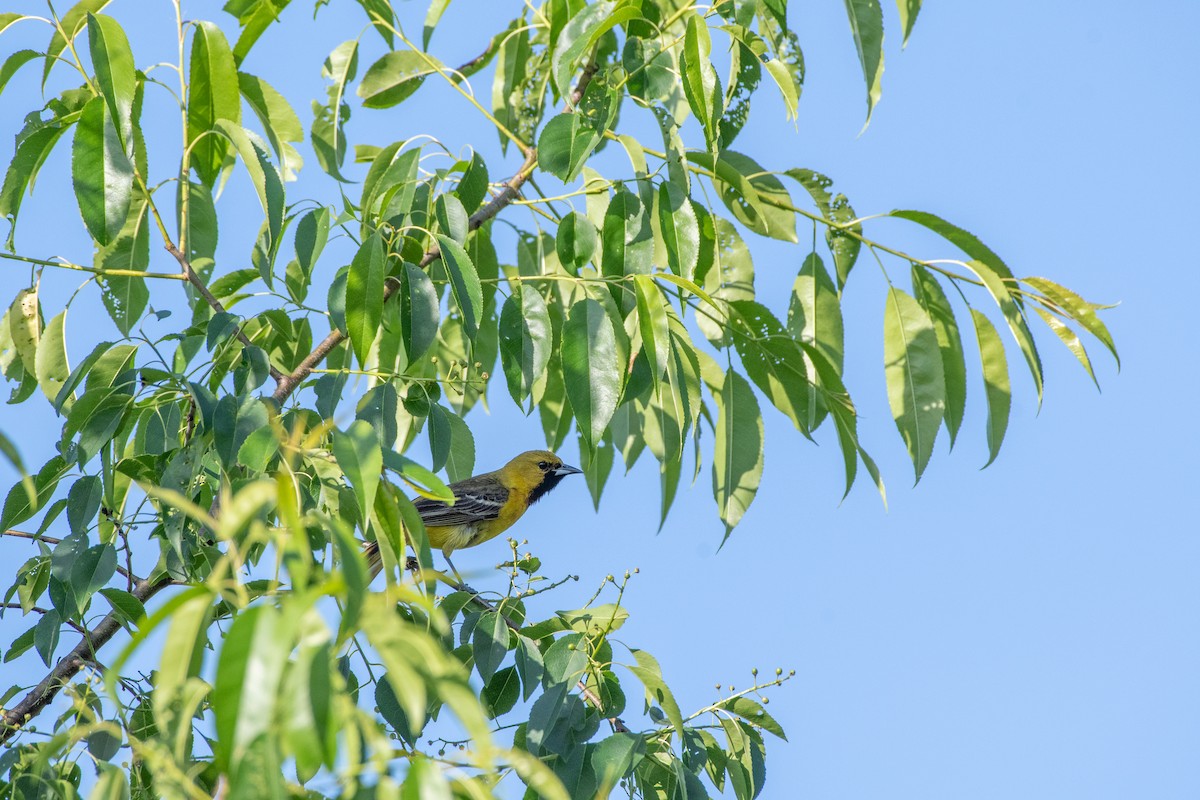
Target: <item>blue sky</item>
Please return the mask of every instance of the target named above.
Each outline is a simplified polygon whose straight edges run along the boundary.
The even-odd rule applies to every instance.
[[[841,459],[828,435],[807,444],[778,414],[767,413],[766,473],[756,502],[723,549],[707,473],[681,495],[659,534],[657,478],[647,455],[627,477],[617,469],[595,514],[582,481],[567,483],[533,510],[518,530],[553,575],[580,574],[579,588],[555,594],[553,609],[579,605],[606,573],[641,568],[625,597],[632,615],[623,640],[656,654],[685,711],[715,699],[714,684],[748,685],[751,667],[796,669],[796,679],[771,695],[770,707],[791,741],[769,744],[767,797],[1180,798],[1200,795],[1200,689],[1200,546],[1192,496],[1200,430],[1191,407],[1199,348],[1188,326],[1199,284],[1187,235],[1198,215],[1195,90],[1185,59],[1200,21],[1200,4],[1171,0],[1147,14],[1116,2],[1050,4],[1028,1],[1001,4],[928,2],[903,53],[891,3],[883,97],[865,134],[862,80],[841,3],[791,4],[809,70],[796,127],[764,91],[737,146],[771,168],[809,167],[831,175],[861,215],[908,207],[937,213],[978,234],[1021,275],[1045,275],[1098,302],[1121,303],[1105,315],[1122,355],[1122,371],[1093,346],[1102,394],[1048,331],[1038,338],[1048,377],[1041,411],[1013,351],[1014,409],[1003,452],[987,471],[980,378],[970,371],[967,421],[953,454],[942,438],[918,487],[887,409],[882,366],[883,282],[871,263],[861,261],[846,290],[847,381],[862,413],[865,442],[885,473],[891,503],[886,511],[866,480],[841,504]],[[245,66],[282,90],[307,124],[309,100],[320,97],[319,61],[335,44],[358,33],[360,16],[336,3],[312,24],[301,2],[287,12],[290,57],[257,52]],[[512,170],[467,112],[424,90],[398,110],[354,113],[351,139],[378,144],[424,132],[440,136],[453,151],[479,140],[495,178]],[[43,171],[20,242],[85,257],[65,162]],[[490,414],[471,412],[480,469],[498,466],[513,452],[542,444],[539,422],[522,417],[497,383]],[[517,13],[508,4],[453,2],[432,47],[449,64],[475,54],[495,22]],[[0,409],[0,430],[18,440],[28,464],[44,462],[59,423],[36,403]],[[760,296],[780,314],[804,249],[754,241]],[[150,25],[170,23],[167,3],[134,19],[126,2],[112,10],[130,28],[140,64],[174,57],[174,43],[154,38]],[[925,257],[953,257],[949,247],[893,221],[870,224],[871,236]],[[506,550],[497,542],[455,558],[482,589]],[[97,325],[82,313],[67,323],[73,360],[87,352]],[[292,198],[332,189],[306,149],[306,168]],[[5,89],[5,109],[33,107],[28,74]],[[50,296],[63,302],[78,282],[59,273],[46,277]],[[40,33],[0,36],[2,52],[43,43]],[[28,557],[26,542],[0,541],[6,564]],[[224,203],[254,203],[243,179],[235,178]],[[0,141],[6,156],[19,119],[0,116]],[[415,29],[425,4],[397,4]],[[25,627],[8,615],[0,624],[5,642]],[[155,287],[155,305],[171,306],[174,287]],[[224,252],[243,259],[249,239]],[[9,261],[9,286],[25,280]],[[0,685],[20,680],[6,664]],[[216,17],[211,2],[191,13]],[[164,252],[151,268],[170,269]],[[150,119],[168,131],[174,118]]]

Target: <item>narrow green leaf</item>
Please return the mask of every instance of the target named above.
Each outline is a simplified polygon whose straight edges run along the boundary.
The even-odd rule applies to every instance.
[[[363,420],[356,420],[344,432],[334,431],[332,450],[338,464],[355,493],[363,520],[373,507],[375,496],[379,486],[383,464],[383,456],[376,433],[371,425]]]
[[[285,199],[282,179],[276,167],[270,162],[266,144],[255,134],[227,120],[222,119],[215,122],[213,126],[233,143],[250,177],[265,215],[269,245],[273,251],[277,246],[282,229],[285,210]]]
[[[932,454],[935,439],[945,410],[945,383],[942,359],[937,336],[928,314],[911,296],[894,287],[889,291],[884,314],[884,360],[889,403],[895,423],[906,444],[918,482]]]
[[[1038,290],[1064,313],[1103,343],[1113,356],[1119,369],[1120,361],[1112,336],[1105,325],[1096,314],[1097,306],[1088,302],[1071,290],[1044,278],[1032,277],[1024,279],[1024,283]]]
[[[643,758],[645,753],[645,740],[641,736],[630,733],[615,733],[599,743],[591,755],[591,763],[601,787],[597,791],[597,797],[607,797],[621,779],[627,776]]]
[[[1024,356],[1034,382],[1040,406],[1043,394],[1043,377],[1042,366],[1031,331],[1029,330],[1024,311],[1001,277],[985,262],[974,260],[964,264],[982,281],[1000,308],[1011,332]]]
[[[314,105],[314,118],[310,131],[310,140],[321,168],[332,177],[341,182],[348,180],[339,173],[345,156],[346,142],[343,130],[345,122],[350,116],[350,107],[344,100],[348,84],[353,80],[357,72],[358,39],[351,39],[337,46],[325,61],[322,70],[322,76],[331,83],[327,88],[329,102],[325,105]]]
[[[789,336],[782,325],[767,308],[754,301],[738,300],[730,304],[740,324],[733,340],[747,374],[778,410],[787,416],[798,430],[807,437],[816,418],[816,391],[808,374],[808,368],[804,352],[795,339]]]
[[[758,728],[765,730],[786,741],[787,737],[778,722],[757,702],[743,695],[729,698],[718,703],[717,707],[741,718]]]
[[[723,202],[737,220],[756,233],[783,241],[796,242],[795,212],[789,210],[793,199],[777,176],[767,171],[751,158],[735,151],[727,151],[715,158],[711,154],[694,151],[687,153],[688,160],[712,172],[714,184]]]
[[[1036,311],[1046,324],[1059,338],[1072,353],[1091,377],[1095,385],[1100,388],[1092,366],[1090,358],[1078,335],[1057,317],[1038,307]]]
[[[641,15],[641,9],[634,4],[614,2],[610,0],[601,0],[597,3],[583,5],[564,27],[554,43],[551,65],[554,84],[559,96],[566,98],[570,94],[572,78],[576,69],[602,35],[615,26]]]
[[[647,698],[662,708],[678,736],[682,739],[684,734],[684,723],[679,707],[663,678],[660,666],[655,658],[645,650],[630,649],[637,663],[636,666],[631,665],[627,668],[641,681],[646,691]]]
[[[96,97],[85,106],[76,131],[72,153],[72,175],[75,194],[83,220],[91,236],[101,245],[106,245],[115,238],[124,225],[129,214],[134,178],[134,166],[120,139],[119,134],[103,98]]]
[[[99,593],[106,598],[115,612],[127,622],[138,626],[146,616],[146,609],[140,600],[132,594],[120,589],[110,587],[100,589]]]
[[[402,345],[407,364],[413,364],[426,352],[436,339],[439,319],[438,297],[433,284],[427,273],[414,264],[406,262],[400,278],[401,290],[392,302],[396,304]]]
[[[650,365],[657,394],[658,387],[670,357],[670,336],[668,320],[668,301],[651,276],[638,274],[635,278],[636,299],[639,329],[641,334],[643,350]]]
[[[936,233],[960,249],[971,258],[982,262],[1003,279],[1013,279],[1013,273],[998,255],[971,233],[931,213],[912,210],[894,210],[888,215],[908,220],[921,225]]]
[[[42,81],[42,88],[44,89],[51,70],[69,43],[74,41],[86,24],[86,16],[90,13],[97,13],[107,6],[110,0],[81,0],[62,15],[47,48]]]
[[[422,40],[422,48],[427,49],[433,33],[442,16],[450,4],[450,0],[431,0],[424,22]]]
[[[117,561],[116,548],[111,544],[101,544],[89,548],[77,557],[71,566],[70,581],[76,601],[78,614],[82,615],[92,595],[105,586],[115,572]]]
[[[460,244],[465,244],[467,238],[469,221],[465,207],[455,194],[443,194],[438,195],[434,205],[435,215],[438,225],[438,230]]]
[[[355,354],[360,364],[367,365],[371,348],[378,335],[383,314],[386,256],[381,236],[376,232],[359,247],[351,262],[346,285],[346,325]]]
[[[906,46],[921,8],[922,0],[896,0],[901,22],[901,27],[903,31],[903,40],[902,47]]]
[[[34,629],[34,644],[38,653],[47,667],[52,666],[54,653],[59,641],[60,630],[62,622],[60,612],[56,609],[49,609],[39,620]]]
[[[65,308],[48,323],[37,344],[36,365],[36,375],[42,391],[50,401],[54,402],[70,374],[64,331],[66,312]]]
[[[638,196],[626,189],[622,189],[614,196],[605,213],[601,238],[602,248],[602,271],[605,276],[619,278],[629,275],[651,274],[654,244],[652,227],[646,210]],[[613,286],[614,296],[625,310],[632,309],[635,300],[620,286]]]
[[[94,264],[97,269],[144,271],[149,267],[149,240],[150,226],[147,212],[143,209],[130,214],[123,227],[115,239],[96,253]],[[145,279],[134,275],[104,274],[98,278],[103,303],[114,323],[126,337],[141,320],[149,302],[149,293]]]
[[[701,15],[693,13],[688,18],[683,48],[680,54],[680,73],[685,96],[693,113],[702,126],[709,149],[715,152],[719,136],[719,122],[723,112],[723,92],[721,84],[711,60],[711,40],[706,21]]]
[[[713,456],[713,489],[720,517],[726,526],[726,538],[741,519],[756,495],[761,481],[763,465],[764,424],[757,400],[749,383],[731,368],[726,373],[723,386],[714,396],[718,409]]]
[[[882,11],[879,0],[845,0],[845,5],[856,48],[866,84],[868,109],[864,129],[869,124],[873,110],[881,95],[881,83],[884,66],[883,47],[884,36]]]
[[[10,54],[0,66],[0,95],[7,84],[20,68],[33,59],[45,57],[43,53],[30,49],[23,49]]]
[[[255,606],[240,612],[222,641],[213,691],[213,707],[216,719],[217,740],[214,748],[218,763],[234,769],[254,741],[271,729],[284,672],[295,638],[295,616],[282,614],[272,606]]]
[[[1002,340],[989,319],[979,311],[971,309],[980,352],[988,411],[986,431],[989,455],[985,468],[994,461],[1000,449],[1007,427],[1011,405],[1011,390],[1006,357]]]
[[[518,405],[522,405],[533,390],[534,385],[543,375],[549,362],[553,343],[553,331],[545,300],[533,285],[526,285],[507,299],[502,309],[499,325],[500,355],[510,393]]]
[[[437,240],[443,264],[449,277],[451,288],[455,301],[462,316],[462,325],[468,339],[474,340],[478,334],[483,314],[483,300],[481,283],[475,267],[462,245],[450,238],[439,234]]]
[[[820,173],[806,169],[791,169],[782,173],[796,180],[806,189],[825,218],[835,224],[826,230],[826,242],[833,256],[839,289],[844,286],[860,252],[862,228],[861,223],[856,221],[857,215],[844,194],[831,195],[832,180]]]
[[[220,120],[240,127],[241,104],[236,63],[228,42],[218,26],[208,21],[197,21],[195,27],[188,76],[187,121],[187,138],[190,150],[190,164],[205,185],[212,188],[223,165],[228,149],[228,143],[219,136],[211,135]]]
[[[914,264],[912,271],[913,285],[917,300],[929,314],[934,326],[942,356],[946,395],[945,421],[952,449],[964,415],[966,399],[966,373],[965,358],[959,328],[948,299],[935,278],[924,268]]]
[[[126,146],[130,146],[133,133],[133,121],[132,114],[136,85],[136,75],[133,57],[127,37],[115,19],[104,15],[95,15],[88,13],[87,18],[90,51],[98,86],[105,100],[121,141]]]
[[[600,499],[605,485],[611,473],[615,456],[615,450],[611,440],[607,438],[592,446],[581,434],[579,437],[580,467],[583,471],[586,483],[593,502],[594,508],[598,511]]]
[[[447,417],[450,429],[450,447],[445,467],[450,482],[456,482],[467,479],[473,475],[476,456],[475,439],[469,427],[463,418],[455,414],[451,414]]]
[[[578,301],[572,306],[564,328],[561,350],[563,376],[567,395],[581,432],[587,441],[594,443],[600,440],[616,408],[620,394],[622,366],[618,351],[617,338],[611,317],[598,301],[589,298]]]
[[[280,164],[283,181],[295,180],[304,160],[292,144],[303,141],[303,129],[299,119],[289,103],[280,93],[264,80],[248,73],[238,72],[239,91],[259,120]]]
[[[666,252],[668,265],[673,273],[688,280],[692,279],[699,260],[700,238],[699,223],[691,201],[680,187],[665,181],[659,188],[657,198],[658,221]]]

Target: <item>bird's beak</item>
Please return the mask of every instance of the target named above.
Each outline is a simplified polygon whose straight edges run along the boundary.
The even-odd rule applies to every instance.
[[[560,477],[564,477],[571,474],[582,474],[583,470],[566,464],[564,464],[553,471],[553,474]]]

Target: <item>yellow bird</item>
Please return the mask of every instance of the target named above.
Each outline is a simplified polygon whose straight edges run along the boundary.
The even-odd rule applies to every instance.
[[[554,488],[568,475],[583,473],[580,469],[567,465],[554,453],[546,450],[533,450],[518,455],[498,470],[478,475],[450,484],[449,488],[456,500],[453,505],[423,497],[415,500],[414,504],[424,523],[430,547],[441,550],[452,570],[458,573],[449,557],[454,551],[478,545],[495,537],[512,526],[530,506]],[[383,567],[377,542],[369,542],[364,551],[373,579]]]

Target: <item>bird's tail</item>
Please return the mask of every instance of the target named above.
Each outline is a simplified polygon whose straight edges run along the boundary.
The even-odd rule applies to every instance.
[[[367,562],[369,573],[369,583],[375,579],[381,571],[383,566],[382,557],[377,541],[370,541],[365,544],[363,548],[363,554]]]

